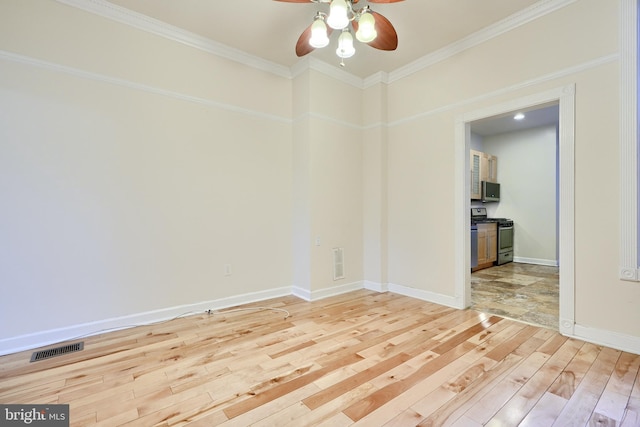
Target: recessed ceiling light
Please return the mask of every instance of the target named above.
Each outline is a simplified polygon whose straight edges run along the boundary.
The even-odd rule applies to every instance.
[[[517,113],[514,117],[515,120],[523,120],[525,117],[526,116],[522,113]]]

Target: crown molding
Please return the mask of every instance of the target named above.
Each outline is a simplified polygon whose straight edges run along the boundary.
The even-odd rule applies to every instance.
[[[291,68],[275,63],[163,22],[113,4],[105,0],[54,0],[60,3],[80,9],[100,16],[213,54],[239,63],[289,79],[294,78],[306,70],[312,69],[358,88],[365,89],[380,83],[389,84],[422,70],[459,53],[577,1],[578,0],[541,0],[533,5],[469,36],[421,58],[390,73],[378,72],[364,79],[344,71],[313,57],[305,57]]]
[[[578,0],[541,0],[533,5],[502,20],[490,26],[471,34],[464,38],[417,60],[390,73],[389,79],[388,83],[392,83],[431,66],[455,55],[514,29],[575,2]]]
[[[208,52],[220,57],[244,64],[248,66],[286,78],[291,78],[291,72],[289,68],[250,54],[188,31],[182,29],[108,2],[104,0],[54,0],[60,3],[77,8],[120,23],[178,42],[194,48]]]
[[[363,86],[365,89],[374,86],[378,84],[388,84],[389,80],[389,74],[381,71],[370,76],[365,79],[364,78]]]

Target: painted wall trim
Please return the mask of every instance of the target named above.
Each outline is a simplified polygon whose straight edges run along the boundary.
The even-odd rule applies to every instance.
[[[197,49],[211,53],[217,56],[286,78],[291,78],[291,72],[289,68],[250,54],[196,34],[111,3],[104,0],[56,0],[57,2],[133,27]]]
[[[385,284],[366,280],[362,283],[365,289],[377,292],[383,293],[388,291],[388,284]]]
[[[638,145],[639,141],[638,128],[638,60],[637,56],[638,44],[638,0],[621,0],[620,11],[620,53],[621,57],[620,96],[620,179],[621,192],[620,203],[620,261],[619,276],[622,280],[633,281],[640,281],[640,271],[638,255],[638,247],[640,243],[638,235]]]
[[[80,9],[123,24],[187,45],[236,62],[283,77],[292,78],[308,69],[313,69],[360,88],[366,88],[379,83],[388,84],[401,79],[471,48],[570,4],[578,0],[541,0],[531,6],[508,17],[494,24],[440,49],[390,73],[380,72],[363,79],[313,57],[305,57],[291,68],[275,63],[179,28],[103,0],[54,0],[60,3]]]
[[[388,84],[390,80],[389,78],[389,74],[381,71],[370,76],[364,79],[363,86],[364,89],[380,84]]]
[[[538,265],[547,266],[558,267],[559,264],[557,260],[541,259],[521,257],[515,257],[514,255],[514,262],[518,263],[522,263]]]
[[[385,285],[368,281],[362,281],[311,292],[301,288],[289,286],[186,305],[179,306],[87,323],[8,338],[0,340],[0,356],[33,349],[82,338],[102,333],[142,326],[165,321],[189,315],[202,314],[208,310],[219,310],[240,305],[259,302],[274,298],[292,295],[308,301],[318,300],[362,289],[366,289],[378,292],[392,292],[413,298],[454,308],[461,309],[459,298],[457,298],[396,284]],[[564,334],[578,339],[634,353],[640,355],[640,338],[614,332],[575,325],[575,331],[571,334]]]
[[[291,295],[291,287],[287,286],[208,301],[172,307],[124,316],[80,324],[12,337],[0,339],[0,355],[4,355],[54,344],[64,341],[68,341],[103,333],[161,322],[188,315],[203,313],[209,310],[218,310],[245,304],[257,302],[279,297]]]
[[[123,87],[176,99],[204,105],[211,107],[268,120],[287,124],[291,124],[292,120],[288,118],[245,108],[230,104],[218,102],[210,99],[198,97],[182,93],[167,90],[126,80],[62,65],[55,63],[17,54],[11,52],[0,50],[0,61],[8,61],[43,69],[53,72],[70,75],[78,78],[91,80]]]
[[[458,309],[463,309],[464,307],[460,304],[460,300],[458,298],[419,289],[407,286],[390,283],[388,285],[388,291],[391,292],[421,300],[446,306]]]
[[[640,337],[633,336],[585,326],[576,324],[575,327],[575,333],[569,336],[578,339],[596,344],[602,345],[628,352],[635,354],[640,354]]]
[[[470,220],[469,184],[470,180],[469,174],[470,122],[520,109],[555,101],[559,102],[559,160],[560,164],[559,185],[559,259],[564,260],[560,266],[559,331],[566,335],[574,335],[575,321],[575,154],[575,84],[571,84],[519,98],[510,101],[461,114],[456,117],[455,146],[455,163],[456,167],[454,189],[456,196],[454,216],[457,230],[454,244],[456,257],[455,294],[463,299],[462,306],[470,306],[470,276],[469,249],[470,232],[468,224]]]
[[[364,289],[364,282],[360,281],[316,290],[309,290],[294,286],[292,289],[292,295],[308,301],[315,301],[339,295],[358,290]]]
[[[489,40],[499,36],[521,26],[541,17],[573,3],[578,0],[541,0],[533,5],[498,22],[474,33],[464,38],[415,61],[390,73],[388,82],[392,83],[424,69]]]
[[[295,117],[293,121],[306,120],[311,119],[315,119],[333,123],[342,126],[350,128],[361,131],[366,129],[361,125],[352,123],[322,114],[309,111]]]

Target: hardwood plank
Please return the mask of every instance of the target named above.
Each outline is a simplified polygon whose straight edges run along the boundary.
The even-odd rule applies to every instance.
[[[482,427],[482,425],[469,418],[465,416],[462,416],[450,425],[452,427]]]
[[[567,340],[564,336],[561,341],[555,336],[550,339],[551,347],[546,343],[538,350],[545,349],[554,348],[554,353],[545,353],[552,355],[537,372],[526,382],[515,396],[514,396],[489,420],[488,425],[495,425],[499,426],[508,425],[518,425],[538,402],[542,397],[550,386],[557,378],[577,353],[582,345],[582,343],[572,340]],[[564,343],[560,348],[556,347],[559,342]]]
[[[598,346],[588,343],[584,343],[579,351],[566,368],[559,376],[549,389],[550,392],[566,399],[570,399],[578,385],[597,357],[600,351]]]
[[[640,426],[640,398],[631,397],[628,403],[624,413],[623,418],[620,424],[621,427],[635,427]]]
[[[636,376],[629,400],[621,423],[621,427],[640,426],[640,369]]]
[[[395,397],[409,389],[418,382],[428,377],[432,374],[474,348],[471,343],[462,342],[447,352],[433,359],[425,364],[412,374],[407,377],[397,381],[379,390],[357,403],[350,406],[343,411],[348,417],[355,421],[358,421],[368,414],[386,403]]]
[[[313,410],[308,415],[292,420],[284,425],[291,427],[297,427],[303,425],[315,426],[325,424],[330,426],[331,419],[338,423],[335,425],[350,425],[354,422],[343,414],[342,410],[346,407],[360,400],[377,389],[370,383],[365,383],[344,393],[329,401],[325,404]],[[349,424],[343,424],[347,419]]]
[[[594,417],[596,413],[603,418],[600,419],[609,419],[614,420],[616,424],[622,421],[629,399],[629,398],[640,364],[640,356],[634,355],[629,353],[623,352],[620,356],[616,365],[594,410]]]
[[[451,337],[441,344],[431,349],[434,353],[443,354],[454,348],[464,341],[466,341],[473,336],[487,329],[494,324],[502,320],[503,319],[497,316],[493,316],[465,329]]]
[[[520,346],[533,336],[538,330],[538,328],[531,326],[527,326],[514,337],[514,339],[510,339],[487,354],[487,357],[491,358],[497,361],[501,360]]]
[[[496,388],[501,386],[526,359],[534,353],[536,346],[526,341],[522,342],[522,336],[520,332],[525,330],[527,326],[523,327],[513,334],[513,329],[507,329],[496,336],[488,339],[485,356],[491,353],[495,358],[496,349],[503,353],[505,346],[505,341],[515,340],[520,344],[519,348],[509,344],[507,347],[513,348],[513,352],[508,354],[502,359],[485,375],[480,377],[480,381],[473,382],[448,402],[423,420],[419,426],[432,426],[437,427],[454,424],[460,419],[468,419],[467,412],[485,398],[487,394],[493,393]],[[538,340],[531,339],[534,344]]]
[[[486,354],[514,335],[523,326],[504,321],[489,328],[498,330],[498,334],[490,335],[483,333],[471,338],[468,342],[476,344],[477,348],[460,358],[460,362],[466,363],[467,370],[471,366],[472,376],[465,372],[463,366],[457,367],[457,361],[449,365],[455,369],[464,372],[457,377],[449,378],[440,384],[440,381],[434,381],[435,376],[428,379],[428,384],[419,385],[414,388],[416,393],[424,397],[412,404],[411,408],[422,415],[423,423],[427,424],[432,423],[434,419],[426,419],[438,411],[439,422],[445,422],[446,418],[457,408],[456,402],[470,402],[469,395],[476,393],[470,391],[478,388],[478,384],[488,383],[509,368],[509,364],[502,361],[491,364],[486,362],[483,367],[492,366],[489,370],[483,369],[481,374],[473,365],[483,358],[489,363],[492,359],[485,358]],[[512,358],[514,364],[522,358]],[[502,328],[501,323],[510,326]],[[443,369],[440,374],[447,373]],[[485,341],[479,341],[482,336]],[[459,399],[463,394],[465,399]],[[434,388],[439,384],[438,390]]]
[[[352,389],[357,387],[401,364],[409,360],[412,356],[402,353],[397,355],[359,373],[343,380],[303,400],[303,403],[312,410],[321,406]]]
[[[616,350],[606,348],[602,348],[596,359],[557,418],[555,422],[559,426],[572,424],[587,423],[609,379],[621,352]]]
[[[468,411],[464,414],[468,417],[482,424],[487,423],[509,400],[513,398],[544,364],[548,359],[549,356],[543,353],[535,352],[525,360],[502,381],[499,385],[495,387],[488,393]]]
[[[72,426],[169,425],[211,426],[216,425],[340,426],[417,425],[426,426],[533,425],[613,424],[625,427],[640,425],[640,356],[561,337],[556,331],[467,310],[459,310],[391,293],[382,294],[361,290],[310,303],[290,296],[242,306],[251,310],[213,314],[200,313],[157,324],[105,333],[86,338],[84,351],[29,364],[30,351],[0,357],[0,400],[4,403],[70,403]],[[291,315],[285,319],[283,313],[259,309],[266,306],[287,309]]]
[[[358,355],[352,353],[351,357],[344,357],[335,361],[335,362],[324,367],[310,372],[292,380],[271,388],[250,398],[236,404],[230,406],[224,410],[225,414],[231,419],[245,412],[249,411],[275,399],[280,396],[291,392],[291,391],[306,385],[334,370],[342,366],[354,363],[361,359]]]
[[[567,399],[552,393],[545,393],[525,417],[519,425],[519,427],[530,427],[551,426],[557,418],[567,403]],[[502,427],[501,421],[496,419],[496,422],[491,422],[487,424],[487,427]]]
[[[253,407],[248,411],[243,412],[221,424],[221,427],[269,426],[279,426],[299,417],[309,413],[311,411],[300,401],[305,397],[317,391],[318,387],[314,384],[310,382],[295,389],[288,393],[283,394],[260,405]],[[224,412],[228,414],[226,410]]]

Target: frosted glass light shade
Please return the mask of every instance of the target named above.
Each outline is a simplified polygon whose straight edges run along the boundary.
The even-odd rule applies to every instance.
[[[348,9],[347,4],[345,0],[332,0],[330,6],[330,11],[329,15],[327,19],[327,23],[331,28],[336,29],[342,29],[346,27],[349,23],[348,13]]]
[[[356,37],[359,41],[364,43],[368,43],[374,40],[377,36],[377,32],[375,28],[375,19],[372,14],[367,12],[362,14],[358,22],[358,30],[356,33]]]
[[[311,28],[311,36],[309,42],[310,45],[315,48],[323,48],[329,44],[329,39],[327,33],[327,29],[326,25],[321,18],[315,20]]]
[[[353,45],[353,37],[349,31],[343,31],[338,40],[338,47],[336,50],[336,54],[341,58],[348,58],[352,57],[355,53],[355,49]]]

